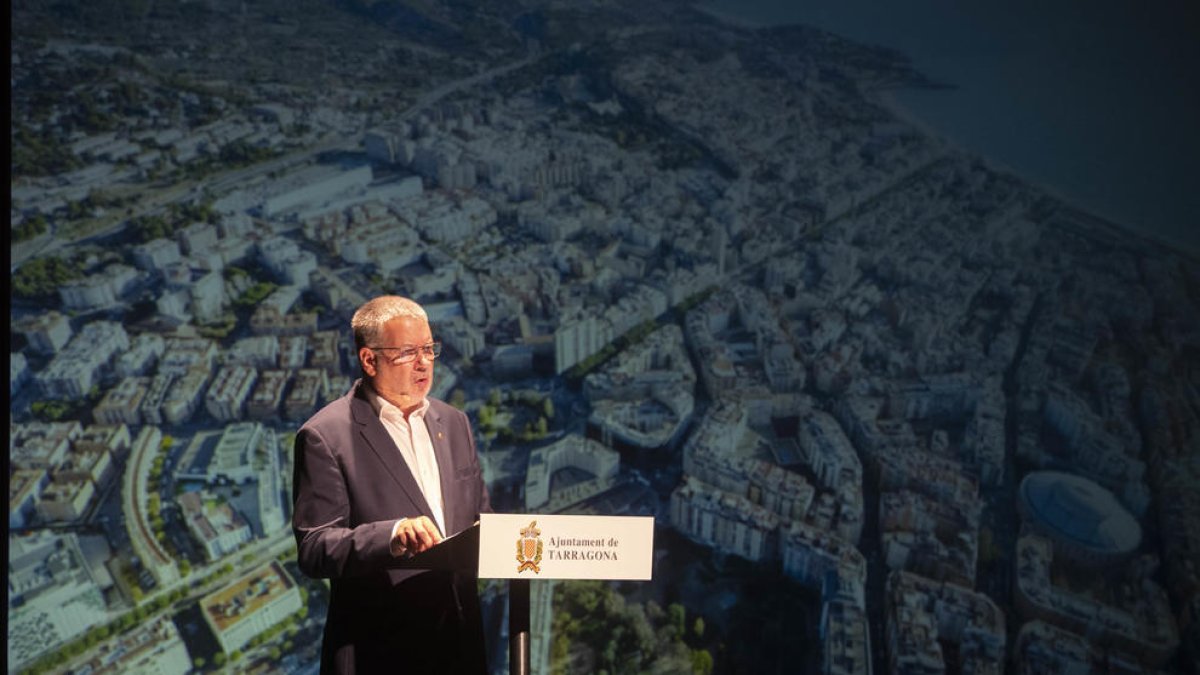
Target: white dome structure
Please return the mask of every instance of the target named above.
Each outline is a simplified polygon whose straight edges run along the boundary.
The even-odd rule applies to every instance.
[[[1073,559],[1090,564],[1102,564],[1122,558],[1136,551],[1141,542],[1142,533],[1140,525],[1109,491],[1089,479],[1062,471],[1038,471],[1026,475],[1018,488],[1018,506],[1024,519],[1039,532],[1054,541],[1056,549]]]

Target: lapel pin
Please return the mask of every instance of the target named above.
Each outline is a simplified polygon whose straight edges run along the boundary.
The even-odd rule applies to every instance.
[[[437,433],[437,437],[439,440],[444,438],[444,433],[440,431]]]

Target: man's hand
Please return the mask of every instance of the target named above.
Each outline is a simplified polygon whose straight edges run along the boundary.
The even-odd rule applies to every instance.
[[[393,556],[401,556],[407,554],[415,554],[425,551],[442,541],[442,537],[433,521],[426,516],[420,516],[416,518],[409,518],[398,522],[394,529],[390,547]]]

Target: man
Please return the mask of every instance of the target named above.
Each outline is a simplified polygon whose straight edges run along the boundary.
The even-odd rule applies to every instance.
[[[356,311],[351,322],[362,376],[345,396],[327,405],[304,424],[295,438],[294,506],[293,525],[300,569],[310,577],[330,579],[330,600],[322,649],[321,673],[484,673],[487,669],[475,575],[463,572],[398,570],[388,567],[399,557],[420,552],[470,526],[490,507],[468,419],[461,411],[428,396],[440,344],[433,339],[426,313],[416,302],[396,295],[371,299]]]

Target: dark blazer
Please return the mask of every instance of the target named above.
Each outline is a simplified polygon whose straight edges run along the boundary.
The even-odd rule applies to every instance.
[[[300,570],[314,578],[330,578],[330,598],[322,649],[321,673],[483,673],[487,671],[475,574],[466,572],[391,570],[390,536],[396,519],[432,514],[410,470],[365,395],[366,384],[359,379],[348,394],[322,408],[296,434],[293,494],[293,526]],[[490,507],[467,415],[445,403],[431,398],[425,420],[438,462],[448,536],[470,527]]]

